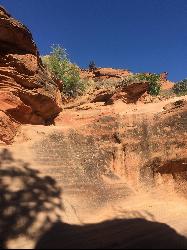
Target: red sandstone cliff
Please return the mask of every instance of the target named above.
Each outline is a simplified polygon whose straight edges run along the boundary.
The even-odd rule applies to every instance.
[[[113,247],[118,242],[119,247],[127,246],[133,242],[137,248],[140,242],[144,242],[147,247],[147,239],[154,235],[156,243],[150,240],[151,246],[155,247],[157,242],[161,247],[162,238],[167,234],[158,227],[152,231],[143,224],[137,223],[137,217],[167,223],[186,236],[187,204],[183,200],[187,193],[187,96],[177,97],[146,104],[143,100],[147,94],[148,86],[147,82],[135,83],[128,86],[110,88],[96,89],[85,97],[63,106],[63,112],[53,119],[60,111],[60,95],[57,85],[52,81],[43,68],[38,53],[37,49],[27,28],[12,18],[4,9],[0,7],[0,142],[10,143],[14,137],[19,126],[19,132],[11,146],[0,145],[0,190],[1,198],[0,209],[1,213],[0,222],[0,248],[35,248],[40,237],[45,236],[46,231],[58,223],[66,222],[72,225],[81,224],[81,228],[68,225],[62,231],[56,230],[52,234],[47,234],[45,244],[59,247],[64,245],[81,247],[86,247],[88,242],[92,248],[97,241],[98,249],[103,241]],[[99,69],[94,72],[82,71],[83,78],[117,81],[121,81],[121,77],[131,73],[127,71],[111,69]],[[83,227],[83,224],[118,218],[134,218],[132,227],[125,221],[125,229],[119,224],[104,223],[103,225]],[[163,75],[163,89],[170,89],[172,85]],[[54,126],[43,126],[50,118],[54,120]],[[166,238],[166,247],[169,242],[173,247],[172,238]],[[71,239],[67,237],[70,231],[74,234]],[[85,227],[90,233],[85,235]],[[57,239],[54,244],[54,234]]]
[[[60,111],[60,101],[61,97],[57,86],[48,76],[42,66],[38,51],[31,34],[27,28],[8,14],[1,6],[0,8],[0,129],[0,141],[10,142],[14,136],[19,123],[43,124],[48,120],[57,115]]]
[[[100,80],[109,79],[109,78],[118,79],[119,81],[120,78],[128,76],[133,74],[128,70],[124,69],[102,68],[96,68],[96,69],[92,71],[88,70],[81,70],[80,73],[81,78],[86,79],[84,78],[90,79],[99,78]]]

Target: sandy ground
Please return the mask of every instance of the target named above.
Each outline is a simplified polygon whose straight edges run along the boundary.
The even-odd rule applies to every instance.
[[[58,216],[54,215],[53,209],[46,217],[51,220],[46,227],[42,229],[38,226],[34,227],[39,236],[29,237],[22,232],[14,237],[10,237],[6,243],[9,248],[34,248],[37,243],[55,223],[66,223],[70,225],[80,225],[84,226],[79,231],[85,228],[86,232],[81,232],[84,234],[97,230],[101,230],[99,236],[95,236],[93,241],[93,234],[88,234],[88,242],[94,241],[92,246],[105,248],[107,246],[114,248],[118,245],[112,245],[111,240],[107,239],[113,236],[103,234],[103,239],[101,236],[104,231],[109,231],[110,225],[99,224],[107,221],[115,221],[119,222],[119,227],[115,225],[118,231],[118,237],[116,235],[116,241],[120,234],[123,239],[123,230],[127,230],[126,234],[132,237],[127,239],[125,244],[119,243],[125,248],[132,246],[131,241],[136,242],[137,238],[140,237],[140,242],[148,247],[156,248],[154,241],[151,237],[155,236],[157,242],[169,234],[167,230],[160,234],[159,228],[154,229],[150,228],[153,232],[148,240],[145,238],[149,230],[146,223],[144,227],[143,221],[150,222],[155,225],[159,223],[163,223],[175,230],[174,234],[177,237],[187,236],[187,201],[185,198],[167,190],[151,190],[145,193],[134,189],[125,183],[111,183],[101,188],[94,185],[87,186],[73,185],[65,185],[59,181],[59,176],[63,173],[54,172],[37,163],[33,155],[33,146],[36,141],[40,141],[47,135],[51,133],[62,129],[62,125],[60,123],[55,126],[43,127],[45,126],[31,126],[29,125],[23,126],[14,144],[7,147],[1,144],[0,150],[8,149],[11,153],[16,163],[20,160],[27,163],[31,169],[39,171],[42,176],[48,175],[57,180],[59,188],[64,191],[58,197],[64,208],[58,211]],[[171,101],[165,101],[163,102],[138,106],[132,105],[128,105],[128,107],[120,102],[116,103],[112,108],[118,112],[135,113],[153,113],[162,112],[164,106]],[[133,221],[141,218],[141,226],[137,226],[129,227],[128,231],[126,226],[120,224],[120,220],[126,221],[125,225],[129,225],[129,220]],[[76,227],[71,230],[71,235],[67,229],[68,235],[68,242],[72,243],[74,239],[80,237]],[[42,224],[45,216],[44,214],[39,216],[36,214],[30,230],[38,220]],[[68,246],[67,242],[54,243],[51,237],[54,248],[60,248],[63,246]],[[171,247],[179,246],[174,243],[170,242],[170,238],[167,239],[161,247],[166,245]],[[57,226],[56,235],[63,239],[63,234]],[[88,228],[93,224],[100,226],[92,230]],[[69,123],[63,125],[63,131],[69,128]],[[187,99],[187,97],[179,97],[172,101]],[[47,243],[49,247],[50,234],[47,234]],[[103,241],[103,245],[98,245],[94,242],[100,242]],[[29,202],[29,214],[32,207]],[[101,112],[99,107],[94,112]],[[85,114],[91,110],[81,111]],[[116,230],[113,237],[115,242]],[[111,107],[104,107],[109,109],[111,113]],[[108,245],[106,244],[107,240],[111,243]],[[181,238],[181,242],[186,240]],[[185,248],[183,244],[180,248]],[[42,240],[39,245],[42,246]],[[138,248],[138,242],[135,246]],[[69,247],[73,247],[70,243]],[[75,239],[75,244],[78,244]],[[39,181],[42,180],[35,178]],[[104,202],[102,199],[104,196]]]

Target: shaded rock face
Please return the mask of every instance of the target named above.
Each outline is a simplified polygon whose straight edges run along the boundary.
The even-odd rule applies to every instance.
[[[142,167],[139,176],[141,183],[149,187],[156,185],[158,187],[169,187],[180,191],[184,190],[186,186],[187,178],[187,163],[186,159],[187,155],[187,111],[187,104],[185,101],[183,105],[177,105],[178,102],[175,102],[165,111],[160,114],[155,115],[152,120],[148,121],[147,119],[147,125],[143,122],[145,136],[143,142],[142,140],[141,145],[144,145],[144,150],[140,151],[144,154],[141,164]],[[186,191],[185,189],[185,195],[187,194]]]
[[[135,83],[128,86],[120,87],[119,86],[116,90],[110,89],[100,89],[102,90],[95,91],[90,101],[91,101],[91,103],[99,102],[103,102],[107,105],[114,104],[116,100],[121,100],[125,103],[129,104],[130,103],[136,103],[143,98],[145,94],[149,95],[147,93],[149,89],[149,84],[145,82],[141,82],[143,83]]]
[[[137,103],[138,101],[142,103],[149,103],[153,101],[156,97],[149,94],[150,87],[148,83],[142,80],[140,83],[135,82],[130,84],[126,86],[123,82],[125,78],[133,75],[133,73],[128,70],[123,69],[103,68],[98,68],[93,70],[83,69],[80,72],[80,78],[89,81],[94,85],[94,81],[96,86],[94,91],[89,93],[90,97],[89,99],[92,103],[97,102],[105,102],[105,104],[113,104],[117,100],[121,100],[126,103]],[[168,80],[167,79],[168,74],[165,72],[160,74],[161,91],[166,92],[170,90],[174,87],[174,83]],[[144,73],[149,75],[152,73]]]
[[[42,65],[37,48],[28,29],[18,21],[14,19],[0,6],[0,109],[12,122],[12,128],[14,122],[20,123],[43,124],[48,120],[51,119],[59,113],[61,109],[60,107],[61,97],[58,87],[47,74],[43,68]],[[0,131],[0,140],[4,142],[4,136],[2,136]],[[4,119],[5,115],[1,116],[5,124],[6,122]],[[12,132],[12,138],[16,131]]]
[[[33,148],[36,154],[37,163],[52,166],[50,172],[54,171],[62,174],[61,181],[71,186],[85,185],[87,190],[90,185],[100,189],[100,196],[104,202],[104,197],[109,200],[110,195],[106,195],[106,190],[105,185],[113,183],[122,183],[125,185],[119,187],[122,192],[118,191],[117,196],[127,193],[128,186],[132,190],[151,189],[155,187],[166,190],[185,191],[185,196],[187,193],[185,189],[187,180],[187,102],[182,100],[179,102],[172,102],[159,112],[124,112],[128,105],[123,105],[122,107],[112,106],[104,106],[104,108],[99,110],[90,110],[66,111],[56,119],[56,124],[62,127],[59,131],[46,136],[43,140],[36,143]]]

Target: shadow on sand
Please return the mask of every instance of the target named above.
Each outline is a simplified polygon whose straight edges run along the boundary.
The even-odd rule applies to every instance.
[[[39,171],[33,169],[27,164],[22,161],[15,160],[11,152],[6,149],[0,151],[0,248],[7,248],[7,241],[16,239],[22,235],[26,235],[27,238],[32,239],[38,237],[39,232],[44,232],[59,218],[58,211],[63,209],[61,202],[61,191],[54,180],[50,177],[45,177],[40,174]]]
[[[127,249],[187,249],[187,239],[179,234],[167,225],[149,221],[142,218],[107,221],[102,223],[90,225],[78,226],[65,224],[61,222],[61,214],[63,210],[62,199],[62,192],[55,181],[50,177],[42,176],[39,171],[33,169],[27,164],[22,161],[15,160],[12,154],[6,149],[0,151],[0,249],[8,248],[8,242],[16,240],[22,235],[26,235],[27,238],[38,242],[35,249]]]
[[[104,222],[99,224],[83,226],[76,226],[59,223],[57,223],[41,238],[36,247],[36,249],[187,249],[187,239],[181,236],[174,230],[168,226],[164,224],[153,222],[148,221],[144,219],[130,219],[128,220],[116,220]]]

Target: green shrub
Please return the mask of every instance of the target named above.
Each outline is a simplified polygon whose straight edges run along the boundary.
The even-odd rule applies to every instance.
[[[161,90],[160,75],[156,74],[139,74],[137,75],[139,79],[143,81],[147,81],[149,84],[149,94],[153,96],[155,96],[159,95]]]
[[[56,78],[61,81],[62,81],[62,86],[61,90],[62,94],[66,95],[67,96],[75,97],[82,94],[83,93],[85,88],[84,83],[80,78],[80,71],[79,67],[75,64],[71,63],[71,62],[68,57],[67,53],[65,49],[58,45],[54,46],[52,46],[52,51],[49,56],[46,56],[42,58],[43,63],[47,68],[50,73]]]
[[[153,74],[133,74],[135,75],[130,75],[124,78],[123,83],[123,84],[128,85],[130,85],[134,83],[148,82],[149,84],[149,94],[153,96],[159,95],[161,89],[160,76],[161,75]]]
[[[173,88],[174,93],[178,95],[186,95],[187,93],[187,79],[185,79],[175,84]]]
[[[124,78],[122,82],[122,84],[128,86],[134,83],[140,83],[141,82],[139,78],[138,79],[137,74],[132,74],[134,75],[129,75],[125,77]]]

